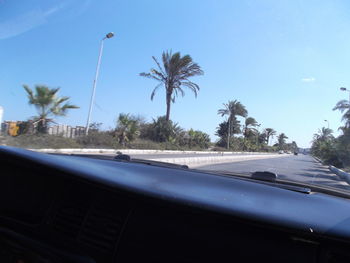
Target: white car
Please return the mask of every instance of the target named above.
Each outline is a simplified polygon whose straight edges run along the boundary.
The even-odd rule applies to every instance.
[[[285,152],[282,150],[281,150],[277,153],[282,154]]]

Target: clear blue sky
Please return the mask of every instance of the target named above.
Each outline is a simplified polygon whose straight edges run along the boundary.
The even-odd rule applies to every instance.
[[[205,70],[205,75],[194,79],[201,87],[197,100],[191,92],[187,92],[185,98],[179,98],[172,107],[171,118],[185,128],[195,128],[209,133],[214,141],[215,128],[222,119],[216,112],[226,101],[236,99],[246,105],[250,116],[255,117],[263,128],[271,127],[283,133],[303,147],[307,147],[317,129],[325,125],[324,119],[329,119],[331,128],[335,130],[340,126],[341,113],[331,111],[337,100],[348,98],[348,94],[339,90],[340,86],[350,86],[350,1],[290,0],[261,1],[157,0],[103,0],[99,1],[81,0],[0,0],[0,105],[4,107],[4,120],[26,120],[35,114],[35,109],[28,105],[22,85],[46,84],[53,87],[61,87],[61,95],[71,96],[71,102],[81,107],[70,112],[67,117],[57,119],[60,124],[85,125],[100,40],[109,30],[115,32],[116,37],[106,41],[97,90],[93,121],[103,122],[105,128],[114,127],[116,116],[123,112],[143,115],[148,120],[165,114],[164,91],[160,91],[152,102],[149,95],[156,83],[138,76],[140,72],[147,71],[154,66],[151,56],[160,57],[163,50],[171,49],[191,56]]]

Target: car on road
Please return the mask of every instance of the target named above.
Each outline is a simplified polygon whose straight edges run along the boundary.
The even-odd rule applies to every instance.
[[[285,151],[281,150],[277,153],[282,154],[284,154],[284,152]]]
[[[298,152],[296,151],[295,150],[294,155],[298,155]]]

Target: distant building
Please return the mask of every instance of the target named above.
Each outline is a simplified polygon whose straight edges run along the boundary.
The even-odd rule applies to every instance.
[[[53,135],[62,136],[66,138],[74,138],[78,137],[86,135],[85,134],[85,127],[83,126],[78,126],[74,127],[67,125],[55,125],[48,128],[48,134]]]
[[[37,133],[37,123],[30,120],[27,121],[4,121],[1,125],[1,130],[2,134],[13,136],[17,136],[23,134],[33,134]],[[61,125],[55,125],[48,127],[47,134],[52,135],[61,136],[67,138],[74,138],[86,135],[85,134],[85,126],[77,126],[73,127],[68,125],[59,124]]]

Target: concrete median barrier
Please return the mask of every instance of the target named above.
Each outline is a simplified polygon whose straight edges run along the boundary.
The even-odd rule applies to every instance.
[[[350,173],[348,173],[342,170],[331,165],[329,166],[329,170],[338,175],[341,179],[345,181],[349,184],[350,184]]]
[[[181,151],[159,150],[150,150],[128,149],[30,149],[32,150],[45,153],[77,154],[98,154],[113,155],[119,152],[130,155],[145,155],[144,159],[178,164],[187,165],[191,168],[193,168],[210,164],[237,162],[261,159],[278,158],[291,156],[289,155],[282,155],[273,153],[259,152],[224,152],[202,151]],[[147,158],[147,155],[157,155],[162,157],[160,158],[157,157],[153,158]],[[180,156],[185,154],[196,155],[194,156]],[[142,158],[141,156],[136,158]]]
[[[269,154],[271,155],[252,155],[230,156],[206,156],[192,157],[180,158],[182,157],[176,158],[158,158],[150,159],[150,160],[166,162],[178,164],[187,165],[191,168],[195,168],[206,165],[211,164],[227,163],[236,162],[248,161],[252,160],[265,159],[274,158],[287,157],[287,155]]]

